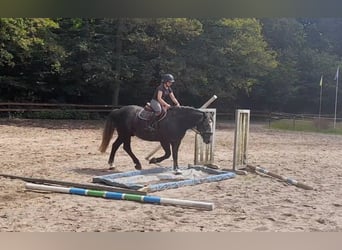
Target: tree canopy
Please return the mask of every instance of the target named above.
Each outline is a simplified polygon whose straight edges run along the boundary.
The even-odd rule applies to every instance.
[[[240,107],[268,111],[299,112],[317,113],[320,89],[319,82],[323,74],[323,92],[322,113],[333,113],[336,83],[333,79],[342,56],[341,35],[338,31],[342,26],[342,18],[267,18],[263,19],[249,18],[105,18],[98,19],[84,18],[0,18],[0,101],[11,101],[124,105],[129,104],[142,105],[151,98],[155,87],[159,84],[161,73],[172,73],[176,79],[174,89],[178,98],[183,105],[199,106],[215,93],[219,98],[215,105],[219,110],[230,111]]]

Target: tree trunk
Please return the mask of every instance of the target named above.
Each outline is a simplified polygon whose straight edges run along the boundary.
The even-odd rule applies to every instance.
[[[120,81],[119,79],[115,79],[115,80],[112,86],[113,86],[112,99],[112,105],[116,106],[119,105],[119,101],[120,85]]]
[[[116,37],[116,57],[117,57],[115,65],[115,72],[116,72],[113,85],[112,84],[113,88],[112,103],[114,105],[118,105],[119,103],[120,84],[121,84],[120,78],[121,74],[121,70],[122,50],[122,29],[123,23],[121,18],[119,18],[118,21],[118,25]]]

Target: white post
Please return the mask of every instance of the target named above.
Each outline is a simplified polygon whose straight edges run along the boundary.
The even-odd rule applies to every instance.
[[[250,110],[241,109],[237,109],[235,113],[235,129],[234,142],[233,163],[233,170],[237,172],[237,167],[242,167],[247,165],[247,151],[249,132],[250,114]]]
[[[338,95],[338,87],[339,71],[339,67],[338,65],[337,71],[335,76],[336,84],[335,99],[335,105],[334,118],[334,122],[333,126],[335,130],[336,127],[336,125],[337,111]]]
[[[322,99],[322,93],[323,79],[323,75],[321,76],[320,85],[320,92],[319,107],[319,129],[321,129],[321,115]]]

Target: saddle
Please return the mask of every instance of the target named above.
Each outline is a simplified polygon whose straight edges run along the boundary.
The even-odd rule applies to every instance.
[[[147,102],[144,107],[137,115],[137,116],[139,119],[148,121],[152,119],[155,116],[154,111],[151,106],[149,102]],[[166,115],[167,112],[164,110],[162,110],[162,112],[158,117],[158,122],[163,119]]]

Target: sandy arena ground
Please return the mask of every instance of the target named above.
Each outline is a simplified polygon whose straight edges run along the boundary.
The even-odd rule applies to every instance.
[[[300,231],[309,232],[342,231],[342,169],[341,164],[342,150],[342,136],[296,132],[286,132],[270,130],[263,125],[251,123],[248,153],[249,164],[258,165],[271,171],[297,180],[315,188],[315,190],[305,190],[272,178],[250,173],[245,176],[239,175],[229,180],[160,191],[152,194],[163,197],[213,202],[216,208],[212,211],[203,211],[172,206],[154,205],[129,201],[121,201],[65,194],[27,191],[23,181],[0,177],[0,232],[7,232],[128,232],[142,231],[185,232],[261,232],[296,232]],[[103,121],[62,121],[1,119],[0,124],[0,173],[27,177],[53,179],[74,182],[91,183],[94,176],[113,173],[107,166],[109,151],[102,155],[98,150],[103,126]],[[216,131],[215,163],[222,168],[232,168],[234,130],[232,125],[223,125]],[[143,159],[159,144],[143,141],[134,137],[132,141],[133,150],[142,163],[144,169],[157,167],[148,163]],[[183,167],[193,162],[194,142],[194,132],[189,131],[183,141],[180,149],[179,162]],[[121,147],[116,156],[116,171],[134,171],[134,164]],[[172,166],[172,159],[163,162],[163,166]]]

